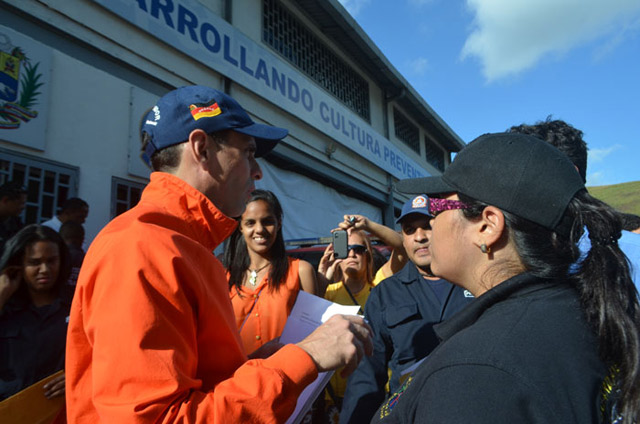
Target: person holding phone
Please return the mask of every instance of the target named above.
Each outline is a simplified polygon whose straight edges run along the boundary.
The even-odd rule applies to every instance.
[[[383,244],[393,249],[388,257],[376,271],[374,266],[374,277],[372,283],[375,286],[387,278],[400,271],[405,265],[409,258],[403,244],[403,238],[401,234],[394,229],[373,221],[365,216],[357,214],[346,214],[342,222],[339,223],[339,229],[346,230],[353,229],[366,231],[369,235],[377,237]]]
[[[34,224],[25,227],[7,241],[0,260],[0,358],[0,401],[64,368],[67,322],[74,288],[66,284],[70,273],[70,261],[67,247],[59,234],[50,228]],[[65,379],[63,374],[45,385],[44,397],[51,398],[65,395]]]
[[[347,231],[335,230],[333,234],[336,245],[330,244],[325,251],[319,265],[319,270],[330,282],[334,277],[334,273],[338,272],[342,279],[335,283],[329,284],[324,295],[325,299],[344,305],[359,305],[362,314],[373,285],[373,265],[372,246],[366,233],[361,230],[351,229]],[[340,376],[340,372],[336,372],[330,381],[325,398],[326,405],[325,409],[330,416],[339,413],[347,384],[347,379]],[[341,252],[340,258],[336,258],[336,253],[340,250],[338,245],[342,236],[347,237],[346,256]]]
[[[246,352],[250,354],[281,334],[300,289],[315,295],[317,288],[315,270],[308,262],[287,256],[282,232],[283,210],[277,198],[271,191],[258,189],[253,192],[244,212],[240,218],[238,227],[230,238],[225,252],[224,261],[228,271],[229,281],[229,292],[234,311],[237,326]]]

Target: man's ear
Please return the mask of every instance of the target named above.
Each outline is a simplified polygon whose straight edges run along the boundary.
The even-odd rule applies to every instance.
[[[505,230],[505,218],[503,212],[498,208],[494,206],[488,206],[484,208],[478,224],[477,245],[479,246],[483,244],[490,248],[493,245],[501,238]]]
[[[191,132],[189,136],[188,144],[189,153],[193,160],[198,163],[206,162],[209,158],[210,151],[209,150],[209,143],[210,141],[206,133],[203,130],[197,129]]]

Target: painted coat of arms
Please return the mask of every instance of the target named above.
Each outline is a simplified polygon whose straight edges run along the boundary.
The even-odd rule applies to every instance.
[[[38,103],[39,90],[43,83],[41,82],[42,74],[38,72],[39,63],[32,63],[21,47],[12,45],[11,40],[8,35],[0,32],[0,129],[18,129],[23,122],[28,122],[39,114],[34,108]]]

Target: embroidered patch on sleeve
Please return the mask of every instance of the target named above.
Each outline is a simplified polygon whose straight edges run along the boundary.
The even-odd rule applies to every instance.
[[[380,410],[380,419],[383,419],[391,414],[391,412],[397,404],[399,399],[404,393],[414,378],[410,376],[398,391],[391,396],[390,397],[385,404],[383,404]]]

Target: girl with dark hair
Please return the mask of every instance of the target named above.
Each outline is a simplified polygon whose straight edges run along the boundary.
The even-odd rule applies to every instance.
[[[70,263],[67,247],[58,233],[50,228],[34,224],[23,228],[7,242],[0,258],[0,355],[0,400],[4,399],[34,383],[64,368],[67,322],[74,288],[66,284],[70,273]],[[64,374],[46,385],[44,395],[48,398],[64,396]]]
[[[241,218],[238,227],[229,239],[223,260],[228,270],[230,295],[240,335],[247,353],[251,353],[273,339],[280,336],[300,289],[315,295],[317,286],[315,270],[308,262],[287,257],[282,231],[283,211],[278,199],[272,192],[265,190],[255,190],[252,195]]]
[[[434,329],[443,342],[380,409],[373,422],[473,423],[636,423],[640,421],[640,307],[626,258],[617,245],[622,226],[614,210],[589,195],[571,162],[553,146],[524,134],[486,134],[464,148],[442,176],[400,181],[397,190],[430,195],[432,270],[435,274],[467,289],[477,298],[459,313]],[[577,244],[586,226],[593,245],[575,273],[570,268],[581,256]]]

